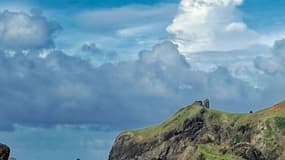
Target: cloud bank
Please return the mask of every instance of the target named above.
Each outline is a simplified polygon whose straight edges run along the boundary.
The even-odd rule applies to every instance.
[[[196,71],[191,69],[191,65],[186,62],[185,57],[180,54],[176,46],[170,42],[165,42],[154,46],[152,50],[140,52],[138,60],[113,64],[105,64],[99,67],[95,68],[87,62],[58,51],[52,51],[44,58],[40,57],[36,50],[27,54],[17,53],[12,57],[5,54],[0,54],[0,83],[1,87],[0,96],[1,114],[0,129],[12,129],[14,124],[46,127],[67,124],[71,125],[94,124],[108,127],[112,129],[123,129],[137,127],[159,122],[169,116],[181,107],[197,99],[210,98],[214,106],[229,111],[245,111],[260,108],[260,106],[269,105],[283,98],[284,83],[282,81],[285,75],[281,70],[277,70],[273,77],[276,83],[272,84],[271,79],[266,72],[264,63],[258,64],[259,58],[256,63],[260,73],[256,75],[264,88],[256,88],[244,81],[233,77],[229,70],[221,66],[211,72]],[[277,42],[274,48],[274,54],[283,56],[284,43]]]

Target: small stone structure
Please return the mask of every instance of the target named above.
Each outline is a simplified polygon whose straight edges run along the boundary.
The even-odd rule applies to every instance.
[[[203,104],[204,107],[209,109],[210,107],[210,103],[209,99],[205,99],[207,100],[204,100],[204,106]]]
[[[209,99],[205,99],[204,101],[196,101],[192,104],[194,105],[198,105],[208,109],[210,108],[210,103]]]

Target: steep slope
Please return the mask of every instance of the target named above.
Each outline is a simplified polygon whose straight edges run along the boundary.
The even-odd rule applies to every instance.
[[[117,138],[109,156],[109,160],[285,160],[285,130],[285,102],[278,103],[272,107],[255,113],[243,114],[239,114],[227,113],[207,108],[201,105],[201,102],[196,102],[192,105],[184,108],[179,111],[170,119],[160,125],[135,131],[128,131],[120,134]]]

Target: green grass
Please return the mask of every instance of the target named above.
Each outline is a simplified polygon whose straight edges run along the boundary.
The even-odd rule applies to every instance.
[[[170,131],[174,130],[178,130],[182,129],[184,122],[188,119],[190,119],[196,117],[201,112],[202,108],[203,107],[198,105],[194,105],[185,108],[178,112],[171,118],[163,123],[153,127],[141,129],[135,131],[125,132],[134,135],[136,141],[143,141],[150,140],[154,138],[158,137]],[[246,114],[239,114],[227,113],[220,111],[211,109],[207,109],[204,115],[207,122],[206,123],[212,126],[216,125],[225,124],[230,125],[230,123],[234,123],[237,119],[241,118],[241,117]]]
[[[274,118],[275,118],[276,126],[280,128],[285,128],[285,107],[285,101],[276,105],[279,106],[277,112],[273,107],[259,111],[252,114],[228,113],[211,109],[207,109],[204,115],[205,120],[207,125],[212,126],[216,125],[223,126],[229,126],[235,128],[239,126],[244,125],[250,124],[257,133],[258,129],[257,127],[259,122],[265,122]],[[125,134],[131,134],[135,141],[139,142],[146,141],[151,141],[151,140],[161,136],[168,132],[175,130],[181,130],[185,121],[189,119],[193,118],[199,114],[200,114],[202,107],[198,105],[192,105],[194,106],[189,106],[182,109],[178,112],[172,117],[168,120],[160,124],[153,127],[131,131],[125,132]],[[237,142],[243,140],[237,134],[236,139]],[[268,133],[271,138],[271,129]],[[284,133],[285,133],[285,129],[284,129]]]
[[[135,131],[131,131],[131,132],[135,137],[139,137],[135,140],[139,141],[142,141],[147,140],[160,136],[165,133],[166,133],[175,129],[180,129],[183,127],[184,121],[190,118],[192,118],[199,114],[201,110],[201,106],[199,106],[195,105],[190,108],[186,108],[181,111],[176,113],[173,117],[159,125],[153,127],[142,129]]]
[[[205,156],[206,160],[243,160],[242,158],[235,156],[234,156],[230,154],[223,154],[218,151],[218,148],[220,147],[209,145],[199,145],[198,148],[197,153],[202,154]]]
[[[285,128],[285,118],[283,117],[276,117],[274,118],[276,127],[279,127],[277,128],[281,129]]]

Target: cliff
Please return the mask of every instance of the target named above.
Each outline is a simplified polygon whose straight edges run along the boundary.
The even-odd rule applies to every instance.
[[[117,138],[113,146],[109,156],[109,160],[285,160],[285,102],[281,102],[268,109],[262,110],[255,113],[241,114],[227,113],[207,108],[199,103],[195,103],[178,111],[173,117],[159,125],[149,128],[133,131],[127,131],[120,134]]]

